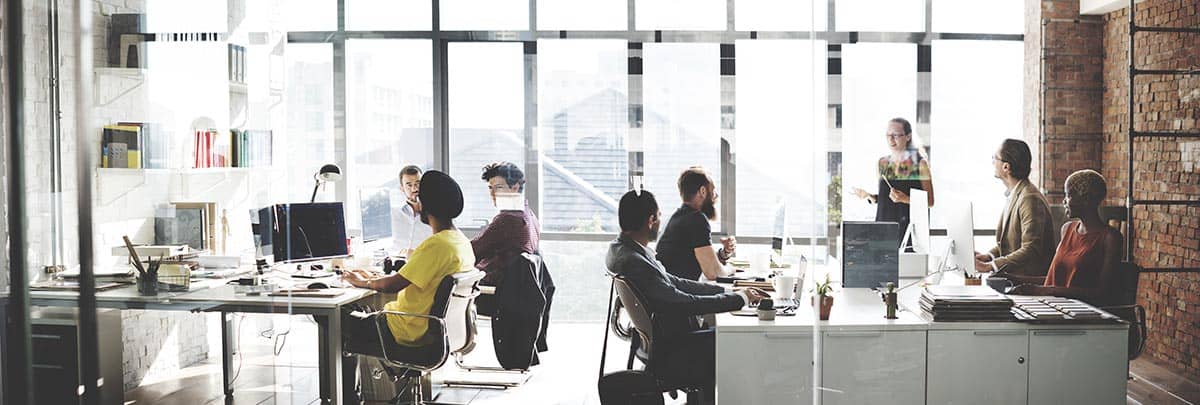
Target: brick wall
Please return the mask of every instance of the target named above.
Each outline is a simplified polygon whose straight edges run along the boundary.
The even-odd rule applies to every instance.
[[[1146,354],[1166,362],[1194,379],[1200,379],[1200,274],[1148,273],[1141,276],[1138,300],[1148,311],[1150,336]],[[1122,205],[1127,189],[1128,69],[1128,9],[1123,9],[1104,16],[1103,111],[1103,172],[1109,180],[1109,205]],[[1134,256],[1140,265],[1148,267],[1200,267],[1200,209],[1177,207],[1140,207],[1135,210]],[[1200,142],[1194,140],[1153,139],[1135,141],[1135,199],[1200,199]],[[1200,131],[1200,76],[1148,76],[1138,78],[1133,87],[1135,94],[1135,128],[1139,130],[1174,131]],[[1139,33],[1136,42],[1136,57],[1139,67],[1165,69],[1200,68],[1200,34]],[[1147,0],[1137,5],[1136,24],[1144,26],[1200,27],[1200,4],[1193,0]]]

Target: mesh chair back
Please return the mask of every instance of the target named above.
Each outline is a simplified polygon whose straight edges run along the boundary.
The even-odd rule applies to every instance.
[[[1116,290],[1113,297],[1117,300],[1111,304],[1117,305],[1131,305],[1136,304],[1136,299],[1141,269],[1137,264],[1129,262],[1122,262],[1118,264],[1117,285]]]
[[[483,271],[474,270],[452,274],[444,278],[435,297],[435,301],[430,313],[445,320],[448,349],[452,354],[473,345],[474,335],[474,315],[471,309],[473,301],[478,294],[477,284],[484,276]],[[434,322],[430,322],[430,329],[431,333],[436,326]]]
[[[616,288],[618,297],[621,303],[624,307],[635,329],[640,335],[642,346],[645,350],[648,358],[653,346],[653,324],[649,309],[645,306],[645,301],[643,297],[634,286],[621,276],[614,276],[613,278]]]

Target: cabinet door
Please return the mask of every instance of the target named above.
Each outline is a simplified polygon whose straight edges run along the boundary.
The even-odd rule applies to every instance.
[[[927,404],[1016,404],[1025,402],[1027,393],[1028,363],[1028,340],[1027,329],[1013,330],[939,331],[928,331],[928,361]]]
[[[1040,330],[1031,332],[1029,351],[1029,404],[1126,404],[1126,389],[1128,367],[1127,356],[1127,330]]]
[[[718,404],[812,404],[812,375],[813,341],[811,333],[797,332],[718,332],[716,336],[716,391]]]
[[[884,332],[824,332],[822,347],[822,404],[921,404],[925,402],[926,350],[926,331]]]

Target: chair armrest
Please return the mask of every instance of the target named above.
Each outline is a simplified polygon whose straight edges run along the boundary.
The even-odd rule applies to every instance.
[[[496,287],[487,285],[478,285],[478,291],[477,295],[479,294],[490,295],[494,295],[496,292]]]
[[[371,315],[391,315],[395,316],[421,318],[436,321],[439,326],[441,334],[441,340],[443,345],[447,345],[447,331],[445,321],[441,318],[435,316],[424,314],[418,314],[396,311],[382,310],[368,314]],[[380,346],[384,359],[390,362],[396,362],[387,352],[387,344],[384,338],[384,331],[379,322],[376,322],[377,335],[379,339]],[[414,365],[405,364],[406,367],[415,368],[421,368]],[[392,336],[389,331],[387,336]]]

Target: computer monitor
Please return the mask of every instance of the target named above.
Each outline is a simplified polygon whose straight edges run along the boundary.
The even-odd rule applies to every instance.
[[[390,195],[387,189],[365,189],[360,191],[360,201],[363,242],[370,242],[392,237],[391,208],[391,202]]]
[[[847,288],[876,288],[887,282],[899,283],[898,222],[844,221],[843,226],[843,270],[842,285]]]
[[[950,240],[944,265],[941,270],[953,269],[959,271],[966,271],[970,273],[975,273],[974,262],[974,234],[972,205],[969,201],[961,200],[950,200],[939,204],[939,210],[945,215],[945,219],[948,229],[948,236]]]
[[[312,203],[278,204],[258,210],[259,248],[261,253],[269,253],[275,263],[310,261],[348,256],[343,206],[339,201],[332,203]]]
[[[781,199],[776,205],[776,209],[774,217],[772,240],[772,247],[776,255],[781,256],[783,255],[784,248],[787,244],[789,236],[787,229],[787,224],[786,205]]]
[[[911,236],[913,249],[916,253],[929,253],[929,241],[930,237],[929,224],[929,210],[927,194],[924,190],[914,188],[910,190],[910,225],[912,232]]]

